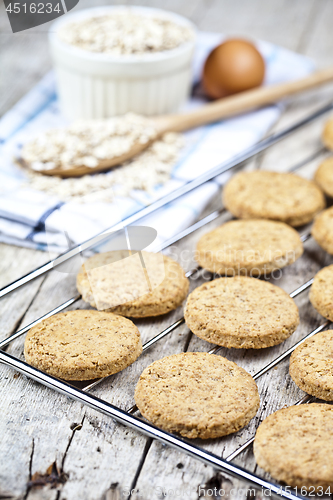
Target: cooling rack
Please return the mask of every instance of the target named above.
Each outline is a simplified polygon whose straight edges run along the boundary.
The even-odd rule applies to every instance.
[[[0,362],[15,369],[38,382],[109,416],[119,422],[162,442],[236,478],[245,480],[253,485],[269,491],[284,498],[295,500],[302,497],[237,465],[233,465],[232,461],[252,444],[254,437],[247,441],[224,459],[185,439],[164,431],[135,415],[137,409],[135,405],[125,411],[89,393],[95,387],[105,379],[99,379],[81,388],[42,372],[3,350],[11,342],[24,334],[37,323],[65,309],[79,300],[82,296],[76,295],[54,309],[0,342]],[[135,214],[124,221],[57,258],[7,286],[0,291],[0,297],[4,296],[79,254],[103,242],[120,230],[177,198],[221,174],[238,166],[246,160],[266,149],[327,112],[333,109],[333,103],[329,103],[301,121],[277,134],[273,135],[262,141],[234,159],[230,162],[221,164],[210,171],[172,193]],[[213,212],[167,241],[154,251],[161,251],[220,217],[226,211],[222,208]],[[325,329],[331,322],[327,321],[306,335],[300,340],[253,375],[253,379],[257,380],[290,355],[305,340]],[[151,347],[184,323],[183,316],[143,345],[143,353]],[[290,297],[295,298],[310,287],[313,282],[312,278],[290,293]],[[292,167],[289,171],[294,171],[301,167],[309,161],[323,152],[321,148],[304,161]],[[187,277],[191,278],[200,272],[200,268],[194,268],[186,273]],[[306,396],[295,404],[305,404],[311,400],[311,396]],[[222,347],[217,346],[210,350],[209,354],[216,355]],[[300,236],[303,242],[307,241],[310,237],[309,232]]]
[[[235,157],[230,161],[224,162],[211,169],[198,177],[142,209],[120,222],[74,248],[68,251],[1,289],[0,290],[0,298],[13,291],[19,287],[25,284],[60,265],[75,256],[108,238],[111,232],[113,233],[133,224],[144,217],[147,216],[198,187],[222,174],[231,170],[240,165],[254,156],[277,143],[318,118],[333,109],[333,101],[331,101],[305,118],[289,127],[260,141]]]

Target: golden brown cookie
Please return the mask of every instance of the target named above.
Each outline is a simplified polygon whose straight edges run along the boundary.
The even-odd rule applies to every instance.
[[[313,182],[291,173],[281,173],[258,170],[250,172],[241,172],[232,177],[223,190],[223,201],[226,207],[234,216],[244,219],[260,218],[278,220],[294,226],[299,226],[312,221],[315,215],[325,207],[324,195],[318,186]]]
[[[27,362],[33,366],[54,376],[68,380],[88,380],[104,377],[119,372],[134,362],[142,352],[140,334],[136,326],[129,320],[115,314],[90,310],[76,310],[54,315],[44,320],[28,331],[25,342],[24,353]]]
[[[260,219],[251,220],[236,220],[230,221],[202,236],[197,245],[196,259],[202,267],[214,273],[230,276],[241,275],[259,276],[263,274],[268,274],[277,269],[282,268],[294,262],[303,252],[303,246],[297,231],[285,223]]]
[[[296,385],[309,394],[323,400],[329,401],[333,401],[333,330],[327,330],[319,333],[302,343],[291,355],[290,362],[289,373]]]
[[[182,304],[188,293],[189,283],[181,266],[171,258],[158,253],[140,252],[130,255],[128,251],[123,250],[98,254],[88,259],[82,267],[77,277],[77,287],[84,300],[99,310],[111,311],[124,316],[133,317],[145,317],[161,315],[175,309]]]
[[[315,275],[313,283],[311,287],[309,297],[312,304],[319,313],[326,318],[333,321],[333,264],[322,269]]]
[[[260,424],[255,437],[254,446],[254,454],[258,465],[268,472],[277,480],[285,482],[289,486],[301,488],[320,487],[326,488],[333,487],[333,449],[332,445],[333,435],[333,407],[327,404],[305,404],[279,410],[268,417]]]
[[[320,187],[327,196],[333,197],[333,157],[329,157],[322,162],[318,168],[315,174],[314,179],[315,181]]]
[[[135,393],[135,401],[142,415],[157,426],[170,432],[176,432],[188,438],[199,438],[204,439],[215,438],[235,432],[246,425],[255,415],[259,407],[260,401],[256,383],[248,373],[233,362],[219,356],[206,353],[187,352],[166,357],[153,363],[144,370],[137,385]]]
[[[326,123],[324,127],[322,135],[322,139],[323,143],[328,149],[333,150],[333,119],[329,119]]]
[[[333,254],[333,206],[321,212],[321,213],[316,216],[314,223],[311,230],[311,234],[318,244],[326,251],[331,254]]]
[[[299,323],[299,314],[296,304],[284,290],[267,282],[254,278],[237,276],[229,278],[220,278],[200,286],[191,293],[188,298],[185,311],[185,322],[195,335],[209,342],[226,347],[259,349],[279,344],[291,335],[296,329]]]

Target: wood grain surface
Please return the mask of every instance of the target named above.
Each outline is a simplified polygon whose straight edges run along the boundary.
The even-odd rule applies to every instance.
[[[60,500],[117,500],[130,498],[140,500],[222,498],[218,495],[209,496],[209,489],[224,489],[226,498],[253,498],[253,494],[246,491],[246,484],[220,474],[197,461],[115,423],[110,419],[44,387],[0,365],[0,498]],[[331,0],[217,0],[145,0],[128,2],[162,7],[187,16],[201,29],[239,36],[265,39],[314,58],[319,68],[332,65],[333,41],[332,32],[333,4]],[[0,12],[0,115],[11,107],[52,67],[47,44],[47,24],[31,32],[12,35],[2,2]],[[53,271],[1,300],[0,339],[6,337],[75,294],[75,276]],[[133,366],[104,381],[93,393],[125,409],[132,406],[135,385],[142,370],[154,360],[173,353],[189,350],[208,351],[212,345],[197,338],[183,325],[140,357]],[[285,171],[301,162],[305,163],[297,172],[311,179],[317,165],[329,153],[322,148],[320,134],[327,117],[323,117],[249,162],[245,167]],[[232,436],[199,444],[219,455],[225,457],[253,435],[260,421],[278,408],[295,403],[305,395],[289,378],[287,360],[257,381],[262,401],[259,412],[246,428]],[[301,315],[301,324],[292,337],[279,346],[259,351],[249,350],[223,349],[218,353],[236,362],[253,374],[324,321],[309,303],[307,291],[295,299]],[[324,265],[333,261],[311,238],[305,245],[304,255],[293,265],[283,270],[282,276],[271,280],[289,292],[308,280]],[[10,282],[47,261],[49,256],[42,252],[0,245],[0,287]],[[285,111],[273,130],[280,130],[332,99],[333,84],[286,101]],[[226,212],[219,219],[173,246],[167,251],[188,269],[192,268],[195,245],[201,234],[231,217]],[[183,314],[180,309],[161,318],[135,321],[145,342]],[[256,466],[251,448],[234,461],[267,478],[272,479]],[[7,347],[7,351],[21,358],[24,339],[20,338]],[[206,214],[222,205],[219,195],[207,209]],[[79,8],[96,5],[93,0],[80,0]],[[192,279],[191,287],[198,286],[204,278]],[[81,302],[72,307],[88,307]],[[255,498],[265,498],[259,490]],[[98,4],[112,3],[98,0]]]

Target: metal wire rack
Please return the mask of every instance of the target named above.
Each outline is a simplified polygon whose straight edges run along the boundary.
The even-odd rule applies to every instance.
[[[220,470],[237,478],[245,480],[255,486],[265,489],[284,498],[295,500],[302,497],[241,467],[231,463],[237,456],[243,452],[252,444],[254,437],[250,439],[224,459],[182,438],[164,431],[134,415],[137,410],[136,405],[125,411],[89,393],[95,387],[105,379],[100,379],[80,388],[42,372],[8,353],[3,351],[4,348],[39,322],[65,309],[82,298],[79,294],[62,304],[0,342],[0,362],[15,369],[38,382],[107,415],[119,422],[173,447]],[[232,169],[258,153],[266,149],[327,112],[333,109],[333,102],[325,106],[303,120],[277,134],[270,136],[230,162],[218,166],[194,181],[187,184],[173,193],[135,214],[122,223],[115,226],[30,273],[0,290],[0,297],[4,296],[23,285],[63,263],[87,249],[92,247],[108,238],[117,231],[170,202],[222,173]],[[220,217],[226,211],[222,208],[213,212],[166,242],[154,250],[161,251]],[[329,325],[330,321],[326,321],[304,337],[256,373],[253,378],[258,379],[289,356],[302,342],[323,330]],[[143,345],[143,353],[184,323],[184,318],[182,317],[155,336]],[[313,282],[313,277],[291,293],[290,297],[295,298],[310,287]],[[289,171],[296,170],[322,153],[324,149],[320,149],[304,161],[292,167]],[[196,273],[200,272],[200,268],[194,268],[186,273],[187,277],[193,277]],[[311,396],[306,396],[295,404],[304,404],[311,400]],[[217,345],[208,352],[213,355],[217,354],[221,347]],[[303,242],[307,241],[310,237],[310,232],[300,236]]]

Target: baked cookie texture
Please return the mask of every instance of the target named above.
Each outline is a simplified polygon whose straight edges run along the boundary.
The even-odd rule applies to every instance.
[[[130,320],[114,314],[89,310],[76,310],[54,315],[44,320],[29,330],[25,341],[24,352],[26,361],[33,366],[56,377],[68,380],[88,380],[104,377],[119,372],[134,362],[142,352],[142,347],[139,330]]]
[[[314,223],[311,230],[311,234],[316,241],[324,250],[330,254],[333,254],[333,206],[321,212],[321,213],[316,216]]]
[[[333,157],[329,157],[322,162],[315,173],[314,180],[320,187],[327,196],[333,197]],[[333,140],[332,145],[333,147]]]
[[[254,278],[237,276],[229,278],[220,278],[204,284],[195,289],[188,297],[185,312],[185,320],[187,325],[195,335],[206,341],[229,348],[259,349],[279,344],[289,337],[296,329],[299,323],[299,316],[298,309],[295,303],[285,291],[278,287],[267,282]]]
[[[84,300],[99,310],[109,311],[120,315],[137,318],[162,315],[175,309],[182,304],[188,293],[189,281],[185,276],[184,271],[176,261],[160,253],[138,252],[131,255],[129,251],[123,250],[97,254],[86,261],[82,267],[77,277],[77,287]]]
[[[312,221],[315,215],[325,207],[325,198],[319,187],[313,182],[291,173],[281,173],[258,170],[249,172],[241,172],[232,177],[223,190],[223,201],[226,208],[237,218],[246,219],[260,218],[278,220],[293,226],[299,226]]]
[[[309,394],[325,401],[333,401],[333,330],[327,330],[319,333],[302,343],[292,354],[290,360],[289,373],[296,385]]]
[[[323,143],[328,149],[333,150],[333,119],[329,119],[326,123],[324,127],[322,135],[322,139]]]
[[[166,357],[153,363],[144,370],[140,378],[135,391],[135,401],[142,415],[157,426],[167,431],[178,433],[185,437],[206,439],[219,437],[235,432],[246,425],[255,415],[260,405],[260,401],[256,383],[248,373],[233,362],[219,356],[206,353],[188,352]]]
[[[214,273],[229,276],[242,275],[259,276],[263,274],[269,274],[296,261],[303,254],[303,245],[297,231],[285,223],[260,219],[251,220],[233,220],[226,223],[201,237],[197,245],[196,258],[199,264],[204,268]]]
[[[309,297],[310,301],[315,308],[321,315],[330,320],[333,320],[333,264],[322,269],[315,275],[313,284],[310,289]]]
[[[268,472],[276,479],[284,482],[289,486],[301,488],[318,487],[328,488],[333,486],[333,450],[332,446],[333,432],[333,407],[327,404],[317,404],[313,403],[281,409],[266,418],[260,425],[255,436],[254,447],[254,454],[258,465]]]

